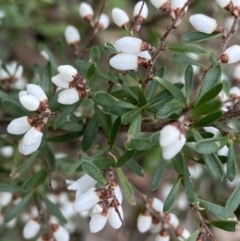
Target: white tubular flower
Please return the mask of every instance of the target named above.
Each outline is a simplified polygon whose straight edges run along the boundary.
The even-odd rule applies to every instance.
[[[148,50],[152,49],[152,46],[138,38],[132,37],[128,37],[128,36],[120,39],[115,42],[115,45],[118,50],[124,53],[133,54],[137,54],[141,52],[141,51]]]
[[[151,207],[158,212],[163,212],[163,202],[159,199],[154,197],[150,202]]]
[[[20,154],[21,153],[25,155],[28,155],[32,153],[38,149],[41,143],[41,141],[43,134],[42,132],[43,128],[41,127],[32,127],[31,129],[27,131],[23,138],[20,142],[18,147],[19,147]]]
[[[165,4],[170,1],[168,0],[150,0],[151,3],[155,8],[159,9]]]
[[[225,8],[226,7],[230,4],[231,0],[215,0],[218,5],[222,8]]]
[[[176,234],[179,241],[183,241],[189,237],[190,236],[190,232],[187,230],[182,228],[178,228],[176,231]]]
[[[171,213],[170,212],[167,216],[168,223],[171,225],[175,228],[177,228],[179,225],[179,220],[175,214]]]
[[[122,206],[120,205],[117,207],[118,211],[118,212],[116,212],[115,207],[110,206],[108,209],[107,216],[108,221],[111,226],[115,229],[119,229],[122,226],[123,214]],[[119,216],[120,213],[120,218]],[[117,213],[119,212],[119,214]]]
[[[69,45],[76,46],[80,41],[80,36],[79,32],[76,27],[72,26],[73,25],[68,25],[65,29],[65,37],[66,41]]]
[[[102,13],[99,18],[98,25],[99,29],[103,30],[106,29],[109,25],[109,18],[106,14]]]
[[[107,214],[106,212],[102,212],[104,213],[96,214],[92,215],[89,225],[90,231],[91,233],[95,233],[101,231],[104,227],[107,221]]]
[[[140,233],[144,233],[148,231],[149,230],[150,230],[152,223],[152,217],[150,213],[148,213],[150,212],[146,210],[143,213],[139,214],[139,215],[137,219],[137,227]]]
[[[112,17],[115,24],[119,27],[125,27],[129,25],[129,18],[125,11],[121,10],[123,9],[118,8],[114,8],[112,11]]]
[[[235,81],[240,82],[240,64],[239,64],[234,68],[233,73],[233,77]]]
[[[137,70],[138,66],[138,56],[133,54],[129,54],[121,53],[116,55],[110,59],[109,64],[114,68],[120,70]]]
[[[180,152],[184,145],[186,141],[185,133],[185,129],[181,128],[180,125],[182,125],[178,122],[177,122],[167,125],[161,130],[160,135],[160,145],[162,149],[162,152],[163,158],[167,160],[172,158]]]
[[[0,192],[0,209],[3,207],[7,206],[12,200],[13,195],[11,194],[13,193],[5,192]]]
[[[13,156],[14,150],[12,146],[7,146],[0,148],[0,155],[6,158],[9,158]]]
[[[92,190],[89,190],[76,198],[74,205],[74,209],[79,212],[81,212],[86,211],[90,209],[96,204],[100,201],[100,198],[96,191]]]
[[[26,132],[32,127],[27,116],[22,116],[24,117],[17,118],[11,121],[8,126],[7,129],[7,131],[8,133],[17,135],[24,134]]]
[[[216,29],[217,28],[217,24],[216,20],[205,15],[201,14],[195,14],[190,17],[189,20],[192,26],[197,30],[204,33],[209,34],[213,33]]]
[[[119,186],[120,185],[115,185],[117,186],[113,186],[114,192],[117,199],[120,204],[122,203],[122,199],[123,199],[121,190]]]
[[[79,7],[79,11],[80,15],[83,19],[88,20],[86,21],[92,20],[94,13],[93,9],[92,9],[91,5],[85,2],[82,2]]]
[[[56,240],[57,241],[69,241],[70,239],[69,233],[68,232],[65,228],[61,226],[56,224],[52,224],[51,227],[52,225],[53,234]]]
[[[167,229],[162,229],[156,237],[155,237],[154,241],[169,241],[170,239],[169,233],[168,233]]]
[[[234,17],[232,16],[230,16],[226,18],[224,22],[224,27],[227,31],[228,33],[231,29],[232,25],[234,21]],[[238,25],[236,25],[235,30],[239,29],[238,28]]]
[[[162,228],[162,226],[163,226],[161,221],[160,220],[153,217],[152,219],[152,223],[149,231],[152,233],[159,233]]]
[[[138,16],[144,19],[146,19],[148,15],[148,8],[146,3],[142,1],[140,1],[135,5],[133,13],[134,18],[138,17]],[[143,4],[143,8],[142,6]],[[142,9],[142,11],[140,10]],[[141,11],[141,13],[139,12]],[[140,16],[139,14],[140,13]]]
[[[171,8],[175,11],[179,11],[177,10],[183,8],[187,1],[188,0],[170,0],[171,6]]]
[[[229,64],[237,62],[240,60],[240,46],[238,45],[234,45],[226,49],[222,55],[220,56],[220,60],[222,63]]]
[[[240,0],[232,0],[232,2],[235,8],[236,7],[240,7]]]
[[[30,219],[25,225],[23,229],[23,237],[26,239],[31,239],[37,235],[41,227],[41,226],[38,219]]]

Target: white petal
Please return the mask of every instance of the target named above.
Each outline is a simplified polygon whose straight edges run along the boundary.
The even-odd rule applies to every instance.
[[[233,77],[236,79],[240,79],[240,64],[238,65],[234,68],[233,74]]]
[[[92,207],[90,211],[91,216],[92,215],[101,214],[103,211],[103,207],[97,203],[97,204]]]
[[[159,199],[157,198],[153,198],[151,205],[157,212],[163,212],[163,202]]]
[[[57,87],[64,88],[66,89],[69,88],[69,82],[65,81],[61,76],[60,74],[57,75],[52,77],[51,80]]]
[[[228,56],[228,62],[227,62],[228,64],[233,63],[234,63],[240,60],[240,46],[238,45],[234,45],[230,47],[225,50],[224,54]]]
[[[152,223],[152,216],[148,215],[139,214],[138,218],[137,219],[137,227],[140,233],[144,233],[148,231],[149,230],[150,230]]]
[[[159,9],[169,0],[150,0],[150,1],[155,8]]]
[[[120,70],[136,70],[138,67],[138,59],[137,55],[132,54],[128,54],[122,53],[123,54],[118,54],[111,58],[109,62],[110,65],[114,68]]]
[[[58,67],[58,70],[62,78],[66,81],[70,82],[72,81],[74,76],[77,74],[77,70],[73,67],[69,65],[62,65]]]
[[[93,15],[94,13],[92,8],[91,5],[85,2],[82,2],[79,7],[79,12],[81,17],[83,18],[90,15]]]
[[[230,95],[235,95],[239,97],[240,95],[240,88],[238,87],[232,87],[230,90]]]
[[[58,101],[59,103],[69,105],[77,102],[80,98],[78,93],[76,89],[77,88],[70,88],[72,89],[68,89],[61,91],[58,95]]]
[[[217,26],[217,24],[216,20],[205,15],[201,14],[195,14],[190,17],[189,20],[193,27],[197,30],[204,33],[210,34],[214,32]]]
[[[40,223],[32,219],[30,219],[25,225],[23,231],[23,237],[26,239],[31,239],[36,236],[39,231],[41,227]]]
[[[169,224],[173,226],[175,228],[177,228],[179,225],[179,220],[175,214],[171,213],[167,214],[169,215]]]
[[[156,223],[153,223],[152,222],[151,227],[149,231],[152,233],[159,233],[162,228],[162,223],[160,222]]]
[[[236,7],[240,7],[240,0],[232,0],[233,5]]]
[[[22,65],[18,65],[17,69],[15,69],[15,75],[14,76],[18,79],[20,79],[22,77],[23,71],[23,66]]]
[[[214,136],[215,137],[220,135],[220,131],[216,128],[212,127],[204,127],[203,129],[207,132],[212,133]]]
[[[188,230],[184,229],[183,228],[182,237],[179,236],[177,237],[179,241],[183,241],[187,239],[190,235],[190,232]]]
[[[91,191],[88,191],[79,196],[75,201],[74,206],[74,210],[78,211],[79,212],[87,211],[87,210],[91,209],[94,205],[100,201],[100,199],[99,197],[94,190],[89,190]]]
[[[171,5],[171,7],[174,11],[175,10],[179,9],[183,7],[187,1],[188,0],[172,0],[170,1]]]
[[[17,79],[17,81],[12,84],[12,87],[20,90],[23,89],[27,88],[26,87],[26,84],[27,82],[25,78],[21,77],[22,78]]]
[[[121,10],[123,9],[118,8],[114,8],[112,11],[112,17],[114,22],[118,27],[122,27],[127,24],[129,23],[129,18],[125,11]]]
[[[57,241],[69,241],[70,239],[70,237],[68,231],[63,227],[59,225],[58,224],[58,228],[55,230],[54,230],[53,234],[56,240]]]
[[[152,58],[148,51],[146,50],[147,51],[143,51],[137,54],[139,57],[144,58],[148,60],[150,60]]]
[[[142,10],[140,16],[145,19],[147,18],[148,14],[148,8],[146,3],[144,1],[144,4],[142,8],[143,1],[139,1],[135,6],[134,8],[133,15],[135,17],[139,15],[141,8]]]
[[[7,128],[7,132],[11,134],[14,134],[19,135],[24,133],[28,131],[31,127],[30,122],[29,124],[28,117],[26,116],[22,116],[24,117],[17,118],[11,121],[8,126]]]
[[[114,192],[117,199],[120,204],[122,203],[122,199],[123,199],[121,190],[119,186],[120,185],[117,185],[112,188],[114,188]]]
[[[21,96],[19,99],[21,103],[26,109],[30,111],[34,111],[37,110],[40,104],[40,101],[35,97],[31,95],[26,95],[28,96]]]
[[[100,232],[98,231],[102,230],[105,225],[107,221],[107,216],[101,214],[97,214],[92,216],[89,224],[90,232],[93,233]]]
[[[27,91],[28,95],[31,95],[35,97],[40,101],[46,100],[47,98],[47,97],[43,90],[40,86],[33,84],[28,84],[27,87]]]
[[[29,145],[27,146],[23,145],[23,138],[19,143],[18,148],[20,153],[25,154],[23,155],[28,155],[36,151],[39,147],[41,143],[41,141],[29,146]]]
[[[68,220],[75,216],[76,215],[76,211],[73,208],[73,203],[68,200],[64,203],[63,203],[61,208],[60,209],[65,218]]]
[[[115,45],[119,51],[124,52],[122,53],[136,54],[141,52],[141,46],[143,41],[141,39],[133,37],[127,36],[122,38],[121,38],[115,42]]]
[[[174,143],[170,144],[169,145],[162,148],[162,152],[163,158],[167,160],[171,159],[180,152],[186,141],[186,137],[185,136],[181,134],[180,139],[176,140]]]
[[[217,152],[218,155],[222,156],[226,156],[227,158],[229,150],[229,149],[226,145],[224,146],[219,150]]]
[[[0,153],[3,157],[8,158],[12,157],[14,152],[14,150],[12,146],[6,146],[1,148],[0,149]]]
[[[101,24],[102,28],[102,29],[106,29],[109,25],[109,18],[106,14],[102,13],[99,18],[99,24]]]
[[[178,140],[181,133],[179,129],[175,126],[170,124],[168,125],[166,125],[160,132],[160,143],[161,147],[165,147],[173,143]]]
[[[80,195],[84,193],[94,186],[95,184],[96,186],[97,181],[87,174],[84,174],[82,177],[75,181],[70,185],[69,185],[67,189],[70,190],[78,190],[78,191]]]
[[[72,26],[73,25],[68,25],[65,30],[65,37],[66,41],[68,44],[72,44],[76,43],[80,41],[80,36],[79,32],[76,27]]]
[[[109,207],[108,210],[107,217],[110,224],[113,228],[117,229],[121,227],[122,226],[122,222],[118,215],[118,213],[116,212],[114,207]],[[122,207],[120,204],[118,207],[118,210],[122,219],[123,219],[123,212]]]
[[[218,5],[222,8],[224,8],[229,4],[231,0],[215,0]]]
[[[23,140],[23,145],[28,146],[35,145],[37,143],[41,142],[41,141],[43,134],[43,133],[38,130],[34,127],[33,127],[24,135]]]
[[[0,192],[0,210],[2,206],[3,207],[4,207],[8,205],[11,201],[13,196],[12,193],[6,192]]]
[[[18,95],[19,95],[19,98],[23,96],[27,96],[27,94],[28,96],[27,91],[20,91]]]
[[[225,18],[224,24],[224,28],[229,32],[230,31],[234,21],[234,17],[232,16],[228,16],[230,17]],[[235,30],[239,29],[238,28],[238,25],[236,25]]]

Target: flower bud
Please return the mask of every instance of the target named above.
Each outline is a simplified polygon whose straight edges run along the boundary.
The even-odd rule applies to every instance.
[[[114,229],[118,229],[122,226],[123,214],[122,206],[120,205],[119,204],[117,208],[118,212],[116,211],[114,206],[110,206],[108,209],[107,216],[109,223]],[[120,218],[119,216],[120,214]]]
[[[82,2],[79,7],[79,10],[80,16],[88,22],[91,22],[93,18],[94,12],[90,4],[86,3],[87,2]]]
[[[143,213],[139,214],[138,218],[137,219],[137,227],[140,233],[144,233],[148,231],[149,230],[150,230],[152,223],[152,217],[149,211],[147,210],[146,209]]]
[[[72,26],[73,25],[68,25],[65,29],[65,36],[66,42],[70,45],[75,46],[79,43],[80,39],[80,35],[79,32],[76,27]]]
[[[234,80],[238,85],[240,82],[240,65],[238,65],[234,68],[233,75]]]
[[[136,70],[138,67],[138,56],[133,54],[129,54],[121,53],[116,55],[110,59],[109,64],[114,68],[120,70]]]
[[[159,233],[162,228],[163,225],[162,224],[161,220],[158,219],[154,217],[152,217],[152,222],[150,230],[151,233]]]
[[[150,0],[150,1],[155,8],[159,9],[163,8],[161,7],[164,6],[167,2],[168,4],[169,0]]]
[[[128,36],[120,39],[115,42],[115,45],[117,49],[124,53],[132,54],[136,54],[141,52],[142,51],[147,50],[152,48],[151,45],[150,45],[138,38],[132,37],[128,37]]]
[[[209,34],[213,33],[216,29],[217,28],[217,24],[216,20],[205,15],[201,14],[194,14],[196,15],[192,15],[189,19],[190,22],[195,29],[201,32]]]
[[[122,11],[124,10],[118,8],[114,8],[112,11],[112,17],[115,24],[119,27],[125,27],[129,25],[129,18],[125,11]]]
[[[189,231],[185,229],[181,228],[178,228],[176,231],[176,235],[179,241],[183,241],[189,237],[190,235]]]
[[[109,25],[109,18],[106,14],[102,13],[99,18],[98,25],[99,29],[103,30],[106,29]]]
[[[150,199],[149,203],[152,208],[156,211],[159,212],[163,212],[163,203],[160,199],[153,197],[155,198]]]
[[[166,215],[167,217],[167,218],[169,225],[175,227],[173,228],[177,228],[179,225],[179,220],[175,214],[171,213],[170,213]]]
[[[138,16],[144,19],[146,19],[148,15],[148,8],[146,3],[142,1],[140,1],[135,5],[133,13],[134,18],[138,17]],[[143,8],[142,6],[143,4]],[[141,10],[141,14],[140,12]]]
[[[226,49],[222,55],[220,56],[220,60],[222,63],[229,64],[237,62],[240,60],[240,46],[238,45],[234,45]]]
[[[27,116],[22,116],[24,117],[17,118],[11,121],[8,126],[7,128],[7,132],[11,134],[19,135],[24,133],[26,132],[32,127],[29,121]]]
[[[231,0],[215,0],[218,5],[222,8],[225,8],[226,7],[230,4]]]
[[[69,234],[65,228],[61,226],[56,224],[52,224],[51,226],[53,231],[53,234],[56,240],[57,241],[69,241],[70,239]]]
[[[172,0],[170,1],[172,10],[177,11],[179,11],[179,9],[182,9],[186,3],[188,1],[186,0]]]
[[[26,239],[31,239],[37,235],[41,227],[40,223],[39,223],[38,219],[30,219],[25,225],[23,229],[23,237]]]
[[[60,92],[58,96],[58,102],[62,104],[69,105],[77,102],[80,98],[78,91],[77,92],[76,88],[70,88],[72,89],[67,89]]]
[[[168,233],[167,229],[162,229],[156,237],[155,237],[154,241],[169,241],[170,239],[169,233]]]

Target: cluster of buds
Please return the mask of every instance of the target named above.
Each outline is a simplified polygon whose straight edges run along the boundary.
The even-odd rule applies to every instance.
[[[89,211],[91,218],[89,225],[91,233],[96,233],[103,229],[108,219],[111,226],[116,229],[120,228],[123,222],[123,212],[121,204],[122,202],[122,194],[120,188],[114,179],[112,172],[108,170],[108,183],[102,188],[96,190],[92,189],[97,183],[93,178],[86,174],[82,177],[76,181],[71,183],[68,187],[69,190],[76,190],[76,199],[74,205],[74,211],[80,212]]]
[[[12,87],[19,89],[21,89],[25,88],[26,84],[26,80],[22,77],[23,72],[23,68],[21,64],[20,66],[16,61],[14,61],[7,64],[6,63],[5,68],[1,68],[0,66],[0,79],[2,86],[2,88],[5,90],[9,90],[11,86]]]
[[[184,240],[190,236],[190,233],[185,229],[179,227],[179,221],[176,215],[172,213],[167,214],[163,214],[163,203],[161,200],[154,197],[155,198],[146,198],[146,205],[143,212],[138,216],[137,223],[137,227],[139,231],[139,232],[144,233],[148,231],[152,233],[157,234],[154,240],[157,241],[169,241],[170,237],[168,229],[171,228],[174,230],[177,237],[180,241]]]
[[[160,132],[160,145],[162,149],[162,154],[163,158],[167,160],[172,158],[180,152],[184,145],[186,141],[186,129],[189,124],[186,120],[184,116],[183,116],[178,119],[178,121],[165,126]]]
[[[96,31],[105,29],[108,27],[109,23],[109,19],[107,15],[103,13],[101,13],[99,17],[95,19],[94,18],[94,12],[90,4],[86,3],[87,2],[83,2],[80,4],[79,11],[80,15],[83,19],[89,23],[91,27],[96,27],[97,30]]]
[[[19,99],[21,103],[28,111],[34,111],[38,114],[34,116],[25,116],[15,119],[11,121],[7,128],[8,133],[16,135],[20,135],[25,133],[19,144],[19,150],[21,154],[27,155],[31,154],[39,148],[43,134],[43,131],[48,119],[51,115],[51,111],[49,110],[48,99],[46,95],[40,86],[33,84],[29,84],[26,91],[20,91],[19,95]]]
[[[149,44],[136,37],[123,37],[115,42],[115,44],[116,48],[121,52],[114,56],[110,59],[109,63],[112,67],[116,69],[125,71],[126,70],[137,70],[138,66],[142,66],[146,68],[151,64],[151,56],[148,51],[149,50],[153,50],[153,47]]]
[[[79,74],[75,68],[69,65],[63,65],[58,67],[59,74],[55,76],[52,77],[52,82],[57,86],[60,91],[58,97],[58,102],[62,104],[69,105],[75,103],[82,97],[88,96],[87,95],[89,91],[89,90],[86,85],[86,80]]]
[[[133,12],[133,16],[135,20],[135,22],[134,26],[132,30],[133,34],[134,34],[140,30],[142,24],[147,17],[148,15],[148,9],[147,4],[143,1],[139,1],[135,6]],[[114,8],[112,11],[112,17],[114,22],[117,26],[126,30],[130,30],[131,26],[129,17],[125,11],[119,8]]]

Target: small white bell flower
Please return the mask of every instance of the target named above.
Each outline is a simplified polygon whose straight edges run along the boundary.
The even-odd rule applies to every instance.
[[[162,229],[159,233],[155,238],[154,241],[170,241],[170,237],[168,232],[167,229]]]
[[[226,18],[224,22],[224,27],[227,31],[228,33],[230,31],[234,21],[234,17],[232,16],[230,16]],[[239,29],[238,28],[238,25],[236,25],[235,30]]]
[[[168,214],[167,215],[168,223],[175,228],[177,228],[179,225],[179,220],[175,214],[171,213],[170,213]]]
[[[69,241],[70,239],[70,237],[68,231],[63,227],[59,225],[55,224],[52,224],[54,225],[50,225],[52,226],[54,238],[57,240],[55,241]]]
[[[154,198],[151,199],[150,204],[153,209],[158,212],[161,212],[162,214],[163,210],[163,205],[164,205],[162,201],[159,199],[154,197]]]
[[[115,229],[119,229],[122,226],[123,214],[122,206],[120,205],[118,207],[117,206],[118,212],[116,212],[115,207],[110,206],[108,209],[107,216],[108,221],[111,226]],[[119,212],[119,214],[117,213]],[[120,214],[120,218],[119,216]]]
[[[80,15],[83,19],[88,20],[86,21],[92,20],[94,13],[93,9],[92,9],[91,5],[85,2],[82,2],[79,7],[79,11]]]
[[[150,230],[152,223],[152,218],[151,214],[147,211],[145,210],[143,213],[139,214],[138,218],[137,219],[137,227],[140,233],[144,233]]]
[[[31,239],[35,237],[38,233],[40,230],[41,226],[38,220],[39,219],[29,219],[27,223],[25,225],[23,229],[23,237],[26,239]]]
[[[73,25],[68,25],[65,29],[65,37],[66,41],[69,45],[76,46],[80,41],[80,36],[79,32],[76,27],[72,26]]]
[[[150,0],[150,1],[155,8],[159,9],[165,4],[170,1],[168,0]]]
[[[201,32],[209,34],[213,33],[216,29],[217,28],[217,24],[216,20],[205,15],[201,14],[194,14],[196,15],[192,15],[189,19],[190,22],[195,29]]]
[[[101,214],[96,214],[92,215],[89,225],[90,231],[92,233],[96,233],[102,230],[104,227],[107,221],[107,213],[99,213]]]
[[[221,62],[227,64],[229,64],[237,62],[240,60],[240,46],[238,45],[234,45],[226,49],[222,55],[220,57]]]
[[[152,223],[149,231],[152,233],[159,233],[163,226],[162,222],[159,220],[153,217],[152,219]]]
[[[183,241],[189,237],[190,236],[190,232],[187,230],[182,228],[178,228],[176,231],[176,234],[179,241]]]
[[[146,19],[148,15],[148,8],[146,3],[142,1],[140,1],[135,5],[133,13],[134,18],[138,17],[139,16],[144,19]],[[143,8],[142,6],[143,4]],[[140,10],[142,9],[142,11]],[[139,12],[141,11],[141,13]],[[140,13],[140,16],[139,14]]]
[[[215,0],[218,5],[222,8],[225,8],[226,7],[230,4],[231,0]]]
[[[125,11],[121,10],[123,9],[118,8],[114,8],[112,11],[112,17],[115,24],[119,27],[125,27],[129,25],[129,18]]]
[[[109,64],[114,68],[120,70],[137,70],[138,66],[138,56],[133,54],[131,54],[121,53],[116,55],[110,59]]]
[[[22,116],[24,117],[20,117],[15,119],[10,122],[7,128],[7,132],[11,134],[17,135],[24,134],[26,132],[32,127],[29,121],[27,116]]]
[[[170,0],[170,2],[172,10],[177,11],[182,8],[183,8],[187,1],[188,0]]]
[[[106,29],[109,25],[109,18],[106,14],[102,13],[99,18],[98,23],[100,29],[102,30]]]
[[[233,77],[238,83],[240,80],[240,64],[239,64],[234,68],[233,73]]]

